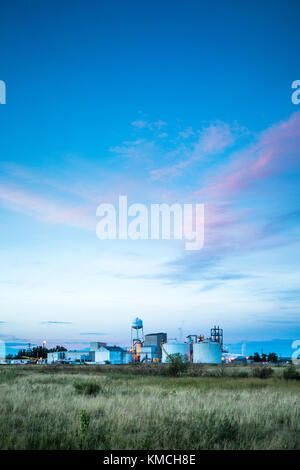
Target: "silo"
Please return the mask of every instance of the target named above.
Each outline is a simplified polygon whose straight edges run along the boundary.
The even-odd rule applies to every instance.
[[[168,355],[176,354],[180,354],[185,359],[188,355],[188,347],[187,343],[173,342],[167,342],[169,343],[164,343],[162,347],[162,362],[164,363],[168,362]]]
[[[193,363],[222,363],[222,352],[220,344],[218,342],[204,341],[193,344]]]

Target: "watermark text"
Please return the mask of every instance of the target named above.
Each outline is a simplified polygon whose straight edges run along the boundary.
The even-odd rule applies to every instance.
[[[300,102],[300,80],[294,80],[292,84],[292,88],[297,90],[292,93],[291,98],[293,104],[298,105]]]
[[[117,239],[124,240],[128,239],[137,240],[172,240],[185,240],[185,249],[189,251],[198,250],[202,249],[204,244],[204,204],[181,204],[175,203],[170,205],[165,203],[159,204],[151,204],[149,209],[145,204],[136,203],[128,206],[127,196],[122,194],[119,198],[119,204],[117,208],[112,204],[104,203],[99,205],[96,211],[96,215],[101,218],[96,227],[96,233],[99,239]]]
[[[4,81],[0,80],[0,104],[6,104],[6,85]]]

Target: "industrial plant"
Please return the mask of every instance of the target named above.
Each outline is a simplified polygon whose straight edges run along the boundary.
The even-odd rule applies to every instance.
[[[129,348],[124,348],[116,345],[110,346],[103,342],[91,342],[89,350],[75,351],[77,350],[63,351],[59,351],[48,353],[47,360],[48,364],[60,362],[67,363],[111,364],[150,363],[167,363],[172,355],[179,354],[183,359],[193,363],[218,364],[224,361],[223,348],[223,330],[215,326],[211,329],[209,338],[202,335],[192,334],[186,337],[186,341],[168,340],[167,333],[161,332],[156,333],[144,334],[143,321],[138,317],[133,320],[131,327],[131,344]]]

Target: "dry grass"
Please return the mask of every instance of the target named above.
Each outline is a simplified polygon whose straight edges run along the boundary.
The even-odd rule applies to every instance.
[[[207,449],[300,449],[300,410],[299,399],[300,383],[296,381],[283,381],[282,370],[276,368],[274,377],[267,379],[252,378],[250,368],[240,368],[249,372],[249,378],[229,377],[234,372],[238,376],[238,367],[215,377],[207,376],[216,372],[216,368],[204,368],[200,377],[188,377],[172,378],[146,374],[138,375],[126,367],[126,372],[111,368],[68,367],[58,368],[33,366],[29,367],[2,366],[0,370],[0,449],[146,449],[157,450],[188,449],[192,450]],[[73,383],[79,380],[97,384],[99,393],[90,395],[76,393]],[[82,409],[90,417],[88,428],[83,434],[81,430]]]

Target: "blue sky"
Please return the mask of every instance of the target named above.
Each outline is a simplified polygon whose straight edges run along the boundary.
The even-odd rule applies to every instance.
[[[60,1],[29,1],[2,2],[0,35],[1,53],[0,80],[6,81],[7,105],[0,105],[0,205],[1,261],[0,284],[0,339],[14,344],[47,340],[49,344],[66,342],[83,346],[95,338],[114,343],[128,344],[130,322],[137,314],[143,318],[146,332],[165,331],[175,338],[180,327],[185,334],[206,333],[216,323],[223,326],[227,343],[298,339],[300,335],[299,319],[300,125],[300,106],[291,103],[292,82],[300,78],[299,1],[267,1],[263,2],[219,1]],[[205,203],[205,246],[200,252],[187,252],[179,241],[100,241],[96,236],[96,207],[103,202],[117,203],[118,195],[127,194],[129,203]]]

